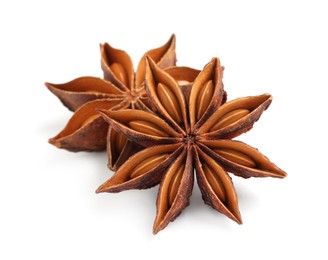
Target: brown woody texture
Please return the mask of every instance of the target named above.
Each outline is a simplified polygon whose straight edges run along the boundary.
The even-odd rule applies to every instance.
[[[194,171],[204,202],[241,225],[242,221],[238,206],[238,198],[231,178],[227,172],[246,178],[253,177],[271,177],[282,178],[286,176],[285,172],[276,166],[266,157],[256,149],[242,142],[231,139],[250,130],[261,115],[271,104],[272,98],[270,94],[240,98],[227,102],[222,80],[223,74],[223,69],[218,58],[213,58],[198,75],[192,84],[187,84],[184,88],[177,81],[177,77],[161,69],[151,57],[147,56],[145,71],[145,90],[149,98],[148,105],[151,111],[125,109],[115,110],[101,109],[100,113],[104,119],[118,134],[123,135],[131,142],[139,145],[144,148],[132,156],[125,162],[113,176],[99,187],[97,192],[118,192],[129,189],[145,189],[160,184],[157,200],[157,213],[153,228],[154,235],[163,229],[181,213],[184,208],[188,206],[194,182]]]

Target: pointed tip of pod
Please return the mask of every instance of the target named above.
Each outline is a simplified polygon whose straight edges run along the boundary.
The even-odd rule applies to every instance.
[[[274,165],[276,169],[273,171],[269,171],[267,172],[267,176],[263,176],[266,177],[281,178],[281,179],[286,177],[289,175],[286,172]]]
[[[214,66],[211,68],[216,68],[216,66],[220,66],[218,67],[222,68],[220,60],[218,57],[213,57],[204,67],[204,68],[210,66]]]
[[[58,148],[61,148],[61,144],[58,140],[58,139],[55,138],[57,137],[52,137],[54,138],[50,138],[49,137],[48,142]]]
[[[169,222],[166,223],[156,217],[156,218],[153,225],[153,235],[155,235],[166,227],[169,223]]]
[[[95,192],[96,194],[100,193],[104,193],[105,192],[110,193],[117,192],[116,190],[115,192],[115,187],[117,187],[117,185],[113,184],[110,183],[108,179],[107,181],[100,185]]]
[[[263,102],[266,101],[264,102],[268,102],[268,104],[266,108],[270,105],[273,99],[273,96],[272,95],[268,93],[264,93],[264,94],[258,96],[262,98],[263,98]]]
[[[280,170],[276,176],[278,178],[284,178],[288,176],[288,174],[282,170]]]
[[[243,224],[242,218],[240,213],[238,211],[238,215],[234,215],[235,219],[234,220],[236,223],[240,225]]]
[[[216,63],[220,64],[220,59],[218,57],[214,57],[211,59],[211,63],[212,62],[216,64],[218,64]]]
[[[102,186],[99,186],[95,192],[96,194],[106,192],[107,190],[107,189],[104,185],[100,185]]]
[[[153,235],[155,235],[160,231],[163,229],[160,224],[161,223],[155,223],[153,227]]]
[[[146,54],[145,56],[146,64],[150,63],[152,60],[150,56]]]
[[[170,38],[169,41],[176,41],[176,35],[173,33],[172,33]]]
[[[244,223],[243,222],[242,219],[241,214],[238,208],[234,208],[236,209],[229,209],[229,214],[224,214],[232,220],[236,222],[236,223],[240,225]]]
[[[99,46],[101,50],[103,49],[105,44],[109,44],[106,42],[102,43],[99,43]]]
[[[94,192],[97,194],[104,192],[100,189],[100,187]]]
[[[47,88],[48,90],[54,93],[55,90],[56,92],[56,84],[47,82],[44,82],[44,84]]]
[[[57,84],[48,82],[44,82],[44,84],[51,92],[56,91],[56,90],[60,84]]]
[[[153,235],[155,235],[160,231],[158,229],[154,227],[153,230]]]

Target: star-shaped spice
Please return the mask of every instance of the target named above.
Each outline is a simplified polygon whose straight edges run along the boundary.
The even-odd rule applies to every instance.
[[[138,148],[128,142],[125,136],[113,130],[96,111],[98,109],[111,109],[115,110],[126,109],[147,109],[148,102],[148,98],[144,88],[145,66],[145,59],[146,55],[150,56],[162,68],[167,68],[175,65],[176,61],[175,44],[175,37],[173,34],[168,42],[159,48],[148,51],[141,59],[135,74],[132,62],[128,54],[122,50],[116,49],[112,47],[107,43],[100,46],[101,52],[101,66],[104,73],[104,79],[93,77],[81,77],[64,84],[59,84],[45,83],[49,90],[56,95],[67,108],[75,112],[63,130],[57,135],[49,140],[50,143],[58,147],[73,151],[91,151],[104,150],[108,141],[107,149],[108,153],[109,167],[114,170],[131,155]],[[188,73],[195,74],[196,70],[190,69]],[[171,68],[172,74],[177,73],[174,68]]]
[[[240,224],[242,220],[238,207],[238,199],[231,179],[227,172],[246,178],[253,177],[272,177],[283,178],[287,174],[276,166],[257,150],[242,142],[231,139],[251,129],[262,113],[270,104],[272,99],[271,95],[267,94],[236,99],[223,104],[224,93],[222,81],[222,69],[218,58],[213,58],[211,62],[205,66],[196,79],[189,93],[184,95],[175,80],[158,66],[148,56],[146,64],[146,90],[150,98],[149,101],[155,113],[144,111],[133,111],[128,109],[117,111],[100,111],[105,120],[118,132],[126,135],[128,139],[146,148],[129,158],[112,177],[98,188],[97,192],[118,192],[129,189],[142,189],[149,188],[160,183],[157,201],[157,213],[153,229],[155,234],[167,226],[169,222],[174,220],[189,203],[194,181],[194,169],[196,173],[197,182],[205,202],[228,217]]]

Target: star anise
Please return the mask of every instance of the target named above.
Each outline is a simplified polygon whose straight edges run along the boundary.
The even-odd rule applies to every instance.
[[[150,98],[149,100],[156,114],[145,111],[132,111],[128,109],[119,111],[100,111],[105,120],[118,132],[126,135],[128,139],[147,148],[137,153],[128,159],[112,177],[98,188],[97,192],[118,192],[129,189],[142,189],[149,188],[160,183],[157,201],[157,213],[153,229],[154,234],[163,229],[181,213],[183,209],[189,205],[194,179],[194,169],[196,173],[197,182],[205,202],[241,225],[242,221],[238,206],[238,199],[231,179],[227,172],[246,178],[253,177],[272,177],[283,178],[287,174],[277,167],[256,149],[242,142],[231,139],[251,129],[262,113],[270,104],[273,98],[268,94],[239,98],[223,104],[224,93],[222,81],[222,69],[218,58],[213,58],[200,73],[193,84],[189,95],[184,95],[175,80],[158,66],[148,56],[146,64],[146,90]]]
[[[162,68],[174,66],[176,62],[175,43],[175,37],[173,34],[168,42],[159,48],[148,51],[141,59],[135,74],[132,62],[128,54],[122,50],[116,49],[112,47],[107,43],[100,46],[101,54],[101,66],[104,73],[104,80],[96,77],[81,77],[64,84],[59,84],[45,83],[49,90],[56,95],[67,108],[75,112],[63,130],[57,135],[49,140],[49,142],[59,148],[63,148],[72,151],[91,151],[104,150],[108,139],[107,149],[108,153],[109,167],[114,170],[131,155],[138,148],[127,141],[125,136],[113,130],[96,111],[98,109],[148,109],[147,95],[144,88],[145,62],[146,55],[150,56]],[[198,71],[190,69],[189,73],[194,74]],[[173,75],[176,69],[172,68]]]

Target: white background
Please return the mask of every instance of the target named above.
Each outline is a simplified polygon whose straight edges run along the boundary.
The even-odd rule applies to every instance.
[[[185,259],[189,257],[227,259],[282,259],[302,257],[306,259],[327,259],[327,196],[327,127],[323,124],[327,121],[328,57],[328,9],[324,1],[155,1],[29,1],[0,1],[0,86],[1,90],[0,165],[0,259],[94,259],[120,257],[129,257],[144,259]],[[71,114],[43,85],[45,81],[60,83],[85,75],[101,77],[99,43],[108,42],[115,47],[126,50],[136,65],[144,52],[164,44],[174,32],[177,37],[178,65],[188,65],[200,69],[214,56],[219,56],[226,69],[224,81],[230,100],[242,96],[272,93],[274,102],[250,132],[238,138],[257,148],[290,175],[284,179],[243,179],[233,176],[244,224],[239,226],[203,203],[196,184],[190,205],[179,218],[156,236],[152,235],[152,226],[156,211],[155,205],[157,188],[143,191],[129,191],[117,194],[95,194],[96,188],[113,174],[107,168],[106,153],[72,153],[52,147],[47,141],[64,127]]]

